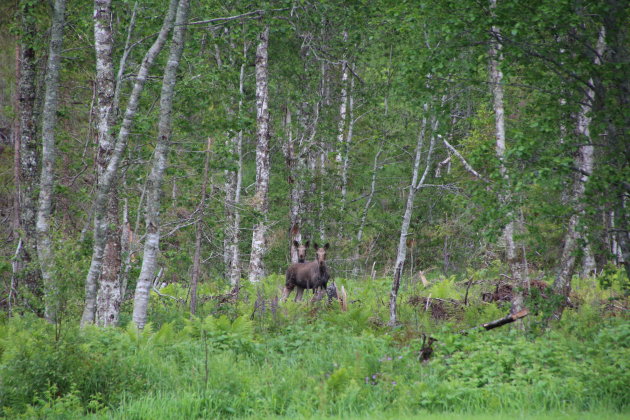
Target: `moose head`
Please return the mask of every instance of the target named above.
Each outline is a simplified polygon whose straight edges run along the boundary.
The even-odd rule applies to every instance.
[[[317,243],[314,243],[314,248],[316,251],[316,260],[319,265],[321,265],[325,263],[326,256],[326,252],[329,248],[329,243],[326,243],[323,247],[319,247]]]
[[[310,241],[306,241],[304,244],[300,244],[300,243],[294,239],[293,244],[297,251],[298,259],[298,263],[305,263],[306,259],[306,251],[309,247]]]

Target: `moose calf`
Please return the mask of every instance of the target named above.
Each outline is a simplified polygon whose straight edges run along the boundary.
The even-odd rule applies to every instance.
[[[315,243],[313,244],[316,251],[316,260],[306,263],[298,263],[292,265],[287,269],[285,286],[283,293],[282,299],[286,300],[294,288],[297,288],[295,301],[301,301],[304,289],[311,289],[316,290],[321,288],[326,289],[330,276],[325,262],[326,256],[326,252],[330,246],[327,242],[322,248]]]

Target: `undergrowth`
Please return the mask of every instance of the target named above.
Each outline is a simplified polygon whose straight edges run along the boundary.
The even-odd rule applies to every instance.
[[[176,300],[152,296],[152,323],[140,332],[130,323],[120,328],[78,328],[67,322],[60,330],[32,316],[15,317],[0,324],[0,413],[6,418],[97,418],[156,419],[181,418],[370,417],[412,418],[447,413],[498,415],[502,413],[527,413],[544,417],[546,413],[608,413],[622,417],[628,413],[630,381],[630,324],[624,314],[607,314],[605,304],[615,291],[588,283],[589,301],[566,311],[562,321],[544,329],[539,326],[544,313],[526,320],[524,326],[508,326],[488,332],[473,330],[461,335],[462,330],[506,315],[508,308],[479,301],[480,290],[470,289],[470,306],[450,309],[447,319],[435,320],[428,304],[412,304],[414,296],[461,300],[466,287],[452,278],[425,288],[421,284],[405,283],[400,298],[400,327],[386,328],[387,307],[383,301],[390,279],[360,281],[338,280],[350,293],[348,312],[342,312],[337,304],[277,301],[279,278],[272,277],[260,287],[246,286],[237,302],[210,303],[200,308],[200,316],[191,318]],[[435,337],[434,354],[428,364],[418,361],[422,332]],[[173,285],[163,293],[176,295],[181,292]]]

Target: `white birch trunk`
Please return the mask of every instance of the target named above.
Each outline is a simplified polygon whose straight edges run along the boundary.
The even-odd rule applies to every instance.
[[[200,203],[198,207],[198,218],[195,224],[196,233],[195,236],[195,248],[193,260],[193,269],[191,278],[190,299],[190,313],[195,316],[197,304],[197,290],[200,276],[201,266],[201,249],[202,223],[205,207],[205,200],[207,192],[208,175],[209,169],[210,153],[212,145],[212,138],[209,137],[207,141],[206,154],[204,164],[203,178]]]
[[[97,124],[98,151],[96,160],[98,179],[102,178],[106,171],[114,146],[111,130],[114,124],[116,111],[114,107],[115,89],[113,58],[113,38],[111,26],[112,13],[111,8],[111,0],[95,0],[94,7],[94,27],[96,63]],[[100,278],[97,296],[96,317],[97,324],[104,326],[117,325],[121,300],[120,291],[120,236],[118,218],[118,195],[116,189],[112,188],[109,194],[107,214],[107,227],[103,269]]]
[[[22,11],[21,30],[23,34],[20,40],[20,52],[18,86],[19,118],[19,181],[19,207],[20,239],[18,243],[20,252],[16,253],[16,263],[14,267],[16,282],[23,281],[31,293],[35,296],[41,296],[42,292],[41,281],[41,273],[37,264],[36,203],[37,199],[39,158],[37,148],[35,106],[36,108],[36,56],[33,41],[35,34],[35,27],[32,6],[26,4]]]
[[[59,72],[61,64],[61,56],[66,0],[56,0],[54,5],[49,52],[46,70],[44,107],[42,113],[42,167],[40,179],[39,205],[37,215],[36,229],[37,233],[37,251],[44,285],[45,301],[45,318],[50,322],[56,322],[60,300],[59,288],[55,281],[53,273],[54,267],[52,242],[50,231],[50,223],[54,177],[55,147],[55,133],[59,83]]]
[[[270,170],[269,145],[270,135],[269,129],[268,88],[268,54],[269,26],[267,25],[260,35],[260,41],[257,48],[255,65],[256,71],[256,93],[257,127],[256,170],[256,192],[253,198],[253,206],[257,214],[257,221],[253,230],[249,270],[249,281],[253,283],[260,282],[265,275],[263,258],[266,253],[266,239],[268,208],[268,197]]]
[[[577,120],[576,133],[581,140],[575,162],[577,168],[579,172],[573,184],[571,196],[571,201],[575,208],[575,212],[570,218],[565,238],[557,276],[554,281],[553,286],[554,291],[568,299],[571,291],[571,280],[575,269],[576,261],[575,251],[578,245],[580,234],[578,227],[580,219],[584,212],[584,206],[583,199],[589,177],[593,170],[594,164],[594,148],[590,135],[591,112],[595,99],[595,92],[592,88],[594,80],[590,79],[586,91],[585,97],[578,113]],[[597,55],[594,64],[601,64],[598,58],[602,55],[605,45],[605,35],[603,26],[600,30],[596,49]],[[554,319],[560,319],[565,305],[560,305],[553,315]]]
[[[506,150],[505,123],[504,96],[502,80],[503,76],[500,66],[502,59],[502,44],[495,38],[500,38],[500,28],[492,26],[493,37],[490,44],[490,80],[492,91],[495,120],[496,153],[500,163],[500,172],[506,183],[506,191],[500,193],[499,200],[503,206],[510,206],[512,201],[509,191],[509,180],[506,167],[504,162]],[[508,220],[503,232],[507,260],[512,280],[515,286],[524,289],[522,267],[518,257],[517,246],[514,240],[514,229],[515,225],[513,212],[509,212],[507,216]],[[523,293],[514,293],[511,312],[515,313],[523,309]],[[492,10],[496,9],[497,0],[490,0],[490,6]]]
[[[437,125],[437,120],[434,120],[433,124],[429,149],[426,160],[426,166],[423,175],[418,182],[422,147],[424,142],[427,120],[425,115],[422,120],[422,124],[416,147],[412,179],[409,190],[402,222],[395,266],[389,304],[390,318],[388,325],[395,326],[397,322],[397,298],[407,252],[407,238],[414,205],[414,201],[415,195],[419,188],[423,185],[429,170],[430,166]],[[428,110],[425,104],[425,113]]]
[[[146,234],[142,267],[136,286],[134,300],[133,319],[138,329],[142,329],[146,323],[151,284],[154,279],[159,249],[160,233],[159,217],[161,201],[163,178],[166,167],[172,132],[172,105],[176,81],[177,71],[184,47],[190,0],[179,0],[169,55],[163,78],[160,102],[160,117],[158,125],[158,137],[151,172],[147,189],[146,210],[145,214]]]
[[[242,147],[243,131],[239,130],[237,134],[230,139],[230,146],[231,152],[237,156],[238,162],[237,170],[226,170],[225,195],[226,195],[225,206],[226,223],[224,230],[224,255],[225,275],[232,285],[236,285],[241,276],[240,263],[240,252],[238,247],[238,243],[240,234],[240,213],[238,208],[240,201],[240,192],[242,181]],[[243,61],[241,64],[239,76],[239,89],[238,112],[239,119],[242,115],[244,88],[245,67],[247,58],[248,43],[245,41],[243,49]]]
[[[348,101],[347,89],[348,77],[348,63],[344,60],[342,63],[341,95],[340,109],[339,111],[340,119],[338,124],[337,147],[336,161],[339,165],[343,160],[345,145],[345,134],[347,113]]]
[[[243,167],[243,156],[242,151],[243,135],[243,131],[240,130],[237,137],[236,148],[236,152],[238,159],[238,165],[236,173],[236,183],[234,193],[233,206],[232,233],[231,237],[232,241],[230,245],[231,251],[230,283],[237,291],[240,284],[241,274],[240,251],[239,247],[240,235],[240,223],[241,219],[239,207],[240,203],[242,185]],[[239,116],[242,115],[243,109],[244,86],[248,44],[245,41],[243,52],[243,61],[241,65],[239,79],[239,103],[238,108]]]
[[[375,156],[372,171],[370,191],[362,212],[360,224],[357,235],[357,243],[355,247],[355,252],[353,260],[353,265],[352,276],[356,278],[359,270],[358,262],[359,258],[359,251],[367,218],[368,212],[374,196],[377,176],[377,172],[379,167],[379,159],[383,149],[383,144],[381,143],[378,151]]]
[[[348,128],[343,148],[343,152],[341,174],[341,214],[343,215],[345,211],[346,200],[347,196],[348,173],[349,165],[349,154],[353,136],[354,122],[354,99],[353,95],[354,85],[354,77],[351,77],[348,98],[347,97],[348,105]],[[338,235],[341,237],[343,233],[343,228],[344,224],[342,223],[339,230],[340,234]]]
[[[126,147],[133,122],[139,106],[139,100],[150,69],[156,57],[164,45],[173,23],[178,0],[171,0],[161,29],[155,41],[145,55],[137,75],[127,106],[114,148],[106,169],[101,178],[99,178],[94,205],[94,244],[90,267],[86,279],[86,287],[85,305],[80,325],[93,324],[95,319],[97,287],[101,272],[106,240],[107,226],[107,220],[106,215],[109,193],[117,174],[121,158]]]
[[[132,248],[134,231],[132,231],[128,216],[128,202],[125,198],[123,208],[123,213],[121,235],[120,241],[121,245],[121,258],[124,258],[123,267],[121,271],[120,292],[120,302],[124,301],[128,283],[129,274],[131,267],[131,261],[133,250]]]

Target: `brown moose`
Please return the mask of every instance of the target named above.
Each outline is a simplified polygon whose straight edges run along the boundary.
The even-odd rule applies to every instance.
[[[326,289],[328,281],[330,277],[325,261],[326,257],[326,252],[330,246],[327,242],[322,248],[315,243],[313,244],[316,251],[316,260],[309,262],[292,264],[288,269],[286,275],[286,280],[282,298],[283,300],[287,299],[294,288],[297,288],[296,293],[295,301],[301,301],[304,289],[312,289],[315,291],[319,289]]]

